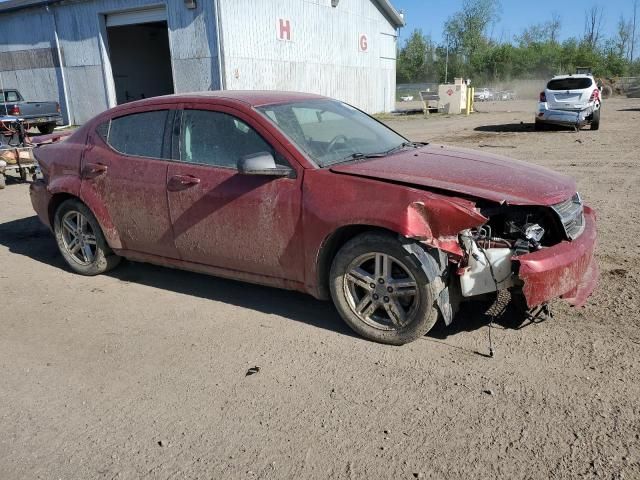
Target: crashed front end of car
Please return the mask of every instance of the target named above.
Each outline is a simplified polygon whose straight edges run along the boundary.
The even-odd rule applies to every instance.
[[[459,242],[464,254],[460,260],[456,273],[459,277],[462,297],[471,297],[499,290],[510,289],[521,291],[529,309],[561,296],[574,306],[583,306],[597,284],[598,269],[594,255],[596,240],[595,212],[583,203],[578,193],[564,201],[550,206],[521,206],[505,204],[481,207],[480,212],[488,221],[478,227],[466,229],[459,234]]]

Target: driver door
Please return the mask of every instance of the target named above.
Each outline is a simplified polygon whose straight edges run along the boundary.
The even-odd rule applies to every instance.
[[[187,104],[179,120],[179,162],[170,163],[168,171],[168,200],[175,244],[183,260],[236,271],[303,282],[301,229],[300,225],[302,168],[296,165],[292,178],[239,174],[237,168],[238,160],[244,156],[261,152],[271,152],[281,165],[292,166],[272,145],[276,142],[262,127],[251,124],[249,118],[229,108],[211,109],[191,108]]]

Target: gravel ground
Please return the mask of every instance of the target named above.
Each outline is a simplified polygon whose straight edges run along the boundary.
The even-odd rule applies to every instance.
[[[72,274],[64,265],[51,235],[37,221],[30,206],[27,185],[10,184],[0,194],[0,289],[3,299],[0,317],[0,479],[7,479],[278,478],[457,479],[640,478],[640,337],[639,328],[640,174],[640,99],[612,99],[604,105],[601,130],[533,132],[531,102],[485,103],[471,117],[387,117],[387,123],[413,139],[473,147],[544,165],[576,177],[585,200],[598,210],[601,284],[585,309],[573,309],[554,301],[554,318],[530,325],[500,303],[467,305],[450,328],[438,327],[423,339],[400,348],[380,345],[353,336],[330,304],[299,294],[135,263],[126,263],[109,275],[87,278]],[[488,359],[487,324],[491,311],[499,314],[493,337],[497,356]],[[248,369],[258,366],[259,372],[247,376]]]

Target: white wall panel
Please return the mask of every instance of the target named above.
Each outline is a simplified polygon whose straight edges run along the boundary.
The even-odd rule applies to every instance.
[[[372,0],[340,0],[337,8],[331,7],[331,0],[219,0],[223,35],[224,79],[227,89],[276,89],[313,92],[339,98],[372,113],[392,109],[395,89],[395,29]],[[110,106],[107,97],[109,74],[100,47],[106,14],[158,6],[166,7],[175,91],[181,92],[221,88],[214,0],[198,0],[196,9],[187,9],[183,0],[87,0],[52,4],[49,9],[34,7],[10,13],[0,13],[0,52],[49,49],[55,52],[54,23],[57,27],[70,106],[76,123],[82,123]],[[6,83],[16,83],[26,97],[56,100],[65,106],[61,69],[56,65],[39,68],[1,72]],[[293,38],[291,42],[277,40],[276,22],[280,17],[291,22]],[[368,46],[366,54],[358,50],[359,34],[367,34]]]
[[[331,7],[330,0],[277,0],[256,2],[252,0],[221,0],[221,16],[223,23],[223,37],[226,89],[279,89],[317,93],[338,98],[372,113],[391,110],[395,93],[395,29],[371,0],[341,0],[336,8]],[[291,41],[278,40],[277,29],[278,19],[289,20],[291,27]],[[359,50],[359,38],[363,33],[367,38],[366,53]],[[247,28],[247,17],[251,17],[251,27]]]

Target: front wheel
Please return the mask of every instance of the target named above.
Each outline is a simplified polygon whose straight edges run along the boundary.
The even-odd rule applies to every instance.
[[[108,245],[97,221],[88,207],[78,200],[72,199],[63,202],[56,211],[54,221],[54,231],[59,250],[67,263],[74,271],[80,274],[90,276],[101,274],[117,266],[120,261],[120,257],[116,256]]]
[[[330,285],[332,297],[337,310],[348,325],[356,332],[366,338],[377,342],[395,345],[405,344],[423,336],[433,327],[439,317],[436,302],[438,293],[435,283],[429,281],[417,258],[406,250],[395,236],[389,234],[372,232],[359,235],[345,244],[340,250],[333,261],[330,274]]]

